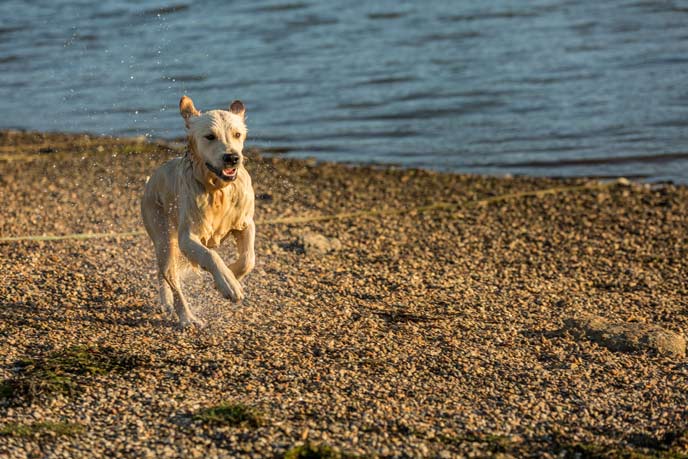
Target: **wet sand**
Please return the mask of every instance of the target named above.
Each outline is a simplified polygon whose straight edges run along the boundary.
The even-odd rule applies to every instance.
[[[175,145],[124,139],[14,132],[0,133],[0,237],[97,233],[136,233],[132,235],[78,240],[0,242],[0,381],[11,382],[38,376],[30,371],[77,345],[92,355],[107,352],[132,357],[125,369],[67,373],[75,385],[67,392],[42,390],[30,395],[0,391],[0,457],[282,457],[302,445],[351,456],[394,457],[526,456],[675,457],[688,453],[688,362],[685,356],[638,350],[614,350],[567,328],[567,320],[592,313],[615,323],[656,325],[685,336],[688,324],[688,187],[531,178],[497,178],[389,168],[359,167],[266,157],[251,151],[248,166],[257,196],[257,267],[244,283],[248,298],[238,306],[220,298],[207,274],[191,274],[184,287],[198,315],[209,323],[206,328],[181,330],[157,306],[155,266],[151,242],[144,236],[137,206],[146,176],[167,158],[180,154]],[[261,422],[208,420],[203,410],[223,403],[248,408]],[[308,244],[307,232],[339,240],[337,249],[322,254]],[[354,212],[354,216],[288,224],[274,221],[288,217],[312,217]],[[234,256],[230,243],[219,250],[225,261]],[[69,433],[53,427],[57,424],[75,427]]]

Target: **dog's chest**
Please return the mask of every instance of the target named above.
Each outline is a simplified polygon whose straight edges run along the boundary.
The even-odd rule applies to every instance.
[[[212,248],[218,246],[228,234],[232,230],[242,229],[241,224],[242,219],[239,202],[240,200],[237,193],[229,193],[224,190],[217,190],[209,195],[208,204],[208,221],[211,232],[200,239],[206,246]]]

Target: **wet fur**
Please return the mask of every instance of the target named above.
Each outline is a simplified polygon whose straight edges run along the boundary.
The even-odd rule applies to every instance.
[[[190,98],[184,96],[180,102],[180,111],[187,127],[188,147],[185,156],[172,159],[156,170],[147,182],[141,204],[142,217],[147,231],[154,243],[158,265],[161,303],[167,312],[175,311],[182,327],[194,324],[202,327],[204,323],[192,313],[182,291],[180,279],[182,271],[189,263],[211,273],[216,286],[223,296],[236,302],[241,301],[244,295],[239,281],[252,270],[255,264],[254,245],[255,234],[254,213],[254,194],[250,177],[244,166],[243,145],[246,134],[243,103],[235,100],[229,111],[215,110],[202,114],[195,108]],[[220,178],[206,166],[207,161],[217,168],[223,168],[222,155],[229,152],[238,154],[240,158],[234,181],[227,181]],[[214,249],[230,235],[234,236],[237,245],[238,259],[227,267]],[[218,140],[210,141],[204,138],[209,133],[216,135]]]

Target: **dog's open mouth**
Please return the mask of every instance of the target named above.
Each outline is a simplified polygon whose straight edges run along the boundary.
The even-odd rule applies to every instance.
[[[221,179],[227,181],[234,181],[237,177],[237,173],[238,169],[235,167],[232,168],[218,169],[208,162],[206,162],[206,166]]]

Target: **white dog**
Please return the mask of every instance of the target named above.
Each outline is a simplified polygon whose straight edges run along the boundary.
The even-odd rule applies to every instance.
[[[145,227],[154,244],[158,263],[161,301],[168,312],[174,307],[182,327],[194,324],[202,327],[204,323],[191,312],[181,289],[180,274],[185,262],[183,255],[192,265],[200,267],[212,274],[216,286],[223,296],[235,302],[241,301],[244,295],[239,281],[252,270],[255,264],[254,245],[255,234],[254,213],[254,193],[249,175],[244,166],[243,147],[246,136],[245,109],[242,101],[234,101],[228,110],[213,110],[200,114],[189,97],[184,96],[180,101],[180,111],[186,125],[188,136],[188,149],[184,156],[172,159],[156,170],[147,182],[141,204],[142,215]],[[230,233],[235,237],[239,258],[228,267],[214,250]]]

